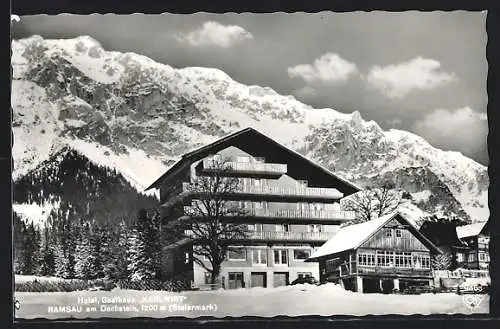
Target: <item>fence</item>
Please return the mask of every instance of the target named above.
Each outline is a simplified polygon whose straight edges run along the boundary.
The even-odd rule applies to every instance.
[[[489,277],[489,271],[485,270],[462,269],[458,269],[453,271],[445,270],[435,270],[434,272],[434,276],[438,278],[481,278]]]

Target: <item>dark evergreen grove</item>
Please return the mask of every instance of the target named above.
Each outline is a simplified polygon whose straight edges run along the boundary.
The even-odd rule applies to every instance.
[[[43,204],[47,202],[55,204],[43,225],[37,225],[23,220],[20,214],[14,213],[14,271],[17,274],[51,276],[89,280],[97,279],[124,280],[159,279],[160,240],[159,215],[157,210],[158,204],[156,198],[140,194],[115,170],[95,165],[84,156],[71,149],[64,149],[14,183],[14,202],[19,204],[26,203]]]

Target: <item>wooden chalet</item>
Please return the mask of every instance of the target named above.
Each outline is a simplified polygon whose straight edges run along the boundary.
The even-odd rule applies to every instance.
[[[432,286],[433,280],[431,265],[431,253],[440,253],[439,249],[416,229],[404,216],[397,212],[370,221],[341,228],[334,237],[329,240],[307,259],[308,262],[319,262],[320,282],[335,282],[341,284],[345,289],[360,292],[390,292],[416,286]]]
[[[490,238],[489,225],[489,221],[483,222],[456,227],[457,237],[468,247],[461,253],[457,253],[457,262],[461,268],[483,270],[489,269],[490,258],[489,251],[489,242]]]

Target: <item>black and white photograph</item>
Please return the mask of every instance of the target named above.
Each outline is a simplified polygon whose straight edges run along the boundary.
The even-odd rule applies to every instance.
[[[14,319],[186,318],[229,317],[411,315],[490,314],[490,214],[488,206],[488,148],[486,28],[487,11],[326,12],[288,13],[105,14],[11,15],[13,240]]]

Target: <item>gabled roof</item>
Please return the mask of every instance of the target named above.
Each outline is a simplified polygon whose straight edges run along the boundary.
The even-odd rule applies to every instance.
[[[398,212],[393,213],[365,222],[358,224],[350,225],[339,229],[337,233],[308,258],[307,261],[313,261],[325,256],[337,254],[344,251],[357,249],[383,227],[387,223],[394,218],[398,217],[401,220],[410,226],[412,232],[419,240],[431,249],[438,251],[440,250],[435,246],[424,236],[402,215]]]
[[[419,231],[421,233],[428,239],[437,246],[446,248],[453,247],[457,248],[466,246],[466,244],[458,237],[456,227],[457,227],[455,222],[446,220],[440,220],[426,221],[420,226]]]
[[[482,232],[485,227],[487,222],[478,222],[480,223],[468,224],[470,225],[457,226],[456,229],[457,235],[459,239],[461,239],[465,238],[479,235]]]
[[[320,184],[331,184],[334,182],[342,186],[339,190],[345,195],[349,195],[361,190],[361,188],[350,182],[336,175],[327,169],[319,165],[295,151],[290,149],[258,131],[253,128],[249,127],[228,135],[207,145],[201,147],[184,154],[180,160],[175,163],[160,177],[145,190],[156,188],[171,174],[185,165],[192,163],[217,152],[229,146],[235,146],[254,156],[264,156],[269,162],[287,163],[290,174],[297,176],[305,175],[306,169],[313,169],[315,173],[313,177],[309,176],[303,178],[308,179]]]

